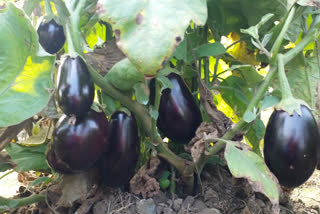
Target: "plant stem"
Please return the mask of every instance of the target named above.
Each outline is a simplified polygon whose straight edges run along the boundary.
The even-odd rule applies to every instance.
[[[286,76],[285,71],[283,60],[283,56],[282,54],[278,54],[278,76],[280,84],[282,99],[292,99],[293,97],[290,87],[289,83]]]
[[[153,106],[155,111],[158,111],[160,103],[161,91],[161,87],[156,77],[155,82],[155,97],[154,104]],[[153,118],[152,119],[152,140],[153,142],[157,142],[158,141],[157,138],[159,137],[156,124],[157,120]]]
[[[11,170],[7,172],[1,176],[0,177],[0,181],[2,179],[8,175],[14,172],[14,170]]]
[[[205,75],[205,81],[206,85],[209,85],[210,83],[210,75],[209,66],[209,62],[208,57],[204,57],[206,58],[203,58],[202,62],[203,62],[204,71]]]
[[[284,54],[283,58],[283,62],[285,65],[299,54],[309,43],[316,39],[318,34],[319,34],[319,30],[318,26],[320,23],[320,15],[317,15],[311,25],[308,32],[307,32],[303,38],[296,46],[286,53]]]
[[[25,198],[17,199],[9,199],[1,197],[0,198],[0,212],[8,210],[12,208],[15,208],[25,206],[45,200],[45,196],[42,194],[36,194]]]
[[[281,46],[283,40],[285,35],[287,32],[294,17],[295,12],[296,10],[296,6],[293,6],[291,9],[287,18],[285,21],[283,28],[282,28],[280,33],[277,38],[271,50],[271,58],[270,63],[271,65],[275,64],[276,60],[277,60],[277,56]]]

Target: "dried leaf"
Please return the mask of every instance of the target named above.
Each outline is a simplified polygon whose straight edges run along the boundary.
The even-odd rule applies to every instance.
[[[60,185],[62,189],[62,194],[57,204],[58,207],[72,207],[73,203],[76,202],[82,202],[92,195],[92,191],[91,190],[95,185],[97,182],[97,173],[95,169],[93,169],[86,172],[80,174],[70,175],[64,175],[60,184]]]
[[[222,112],[218,110],[216,106],[213,102],[213,96],[211,92],[202,80],[200,78],[199,83],[200,101],[206,110],[208,114],[210,119],[218,130],[222,135],[229,129],[230,129],[232,125],[232,121]]]
[[[134,193],[134,194],[138,195],[142,194],[143,198],[149,198],[159,193],[160,189],[159,183],[158,182],[153,176],[155,173],[160,163],[160,161],[158,157],[151,157],[149,161],[149,162],[142,166],[132,179],[130,181],[130,192]]]

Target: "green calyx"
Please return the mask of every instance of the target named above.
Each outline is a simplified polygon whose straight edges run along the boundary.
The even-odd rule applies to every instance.
[[[301,105],[305,105],[306,107],[310,108],[306,102],[300,99],[297,99],[293,97],[291,98],[286,98],[281,100],[275,107],[276,110],[281,110],[285,111],[289,113],[289,115],[293,115],[294,111],[298,114],[301,115]]]
[[[289,115],[293,115],[294,111],[300,115],[301,115],[301,105],[304,105],[310,108],[306,102],[302,100],[294,98],[291,91],[285,72],[283,55],[279,53],[277,59],[278,63],[278,72],[281,90],[282,98],[280,102],[280,103],[275,106],[275,109],[285,111],[289,113]]]

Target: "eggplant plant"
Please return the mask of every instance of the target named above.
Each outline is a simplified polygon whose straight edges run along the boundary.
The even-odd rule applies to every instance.
[[[136,171],[145,164],[151,156],[157,156],[170,165],[183,184],[180,188],[187,194],[192,194],[203,170],[219,153],[220,163],[225,159],[231,174],[236,177],[245,178],[262,188],[254,189],[266,195],[274,206],[279,207],[279,185],[292,188],[302,185],[311,175],[320,159],[320,151],[315,94],[319,74],[317,64],[317,45],[312,42],[319,37],[320,17],[312,3],[303,1],[282,3],[259,0],[253,5],[249,0],[235,1],[238,6],[231,15],[228,3],[213,0],[185,1],[137,1],[125,4],[117,0],[36,0],[25,0],[22,9],[9,1],[0,12],[0,126],[7,129],[11,139],[0,142],[0,151],[5,147],[15,165],[0,164],[1,169],[11,169],[23,171],[35,170],[68,175],[85,171],[97,167],[104,183],[110,186],[126,186]],[[40,195],[11,203],[8,199],[0,208],[0,212],[44,200],[44,195]],[[30,119],[35,124],[29,142],[10,143]],[[266,129],[260,117],[264,110],[270,107],[275,108]],[[184,144],[186,156],[169,149],[166,137],[170,139],[170,144]],[[251,145],[254,151],[242,149],[241,138]],[[174,190],[176,179],[172,178],[167,186]],[[108,60],[105,56],[118,56],[117,60]],[[264,138],[264,146],[262,158],[260,143]],[[267,167],[279,179],[277,184]],[[110,49],[112,43],[117,45],[117,49]],[[241,165],[239,157],[247,164]],[[45,9],[38,6],[45,2]],[[291,94],[291,90],[295,92],[295,100]]]

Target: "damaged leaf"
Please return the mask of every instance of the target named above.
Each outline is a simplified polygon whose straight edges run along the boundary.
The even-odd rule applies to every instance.
[[[241,150],[237,148],[233,143],[227,141],[225,152],[224,154],[229,168],[233,176],[237,178],[246,178],[252,187],[254,191],[262,193],[267,196],[274,206],[279,206],[279,192],[278,185],[276,179],[268,169],[264,162],[262,158],[253,152],[247,149]]]
[[[183,41],[185,31],[192,20],[195,25],[204,25],[207,18],[207,0],[192,0],[178,1],[164,0],[160,1],[156,0],[143,0],[127,1],[123,4],[123,0],[98,0],[98,13],[101,19],[110,23],[114,29],[118,47],[127,55],[130,60],[137,69],[147,76],[153,76],[160,70],[179,44]]]
[[[153,177],[160,163],[160,162],[159,158],[155,157],[151,157],[149,161],[149,162],[142,166],[132,179],[130,181],[130,192],[135,193],[133,194],[139,195],[141,194],[143,198],[149,198],[159,193],[160,189],[160,187],[158,181]]]

